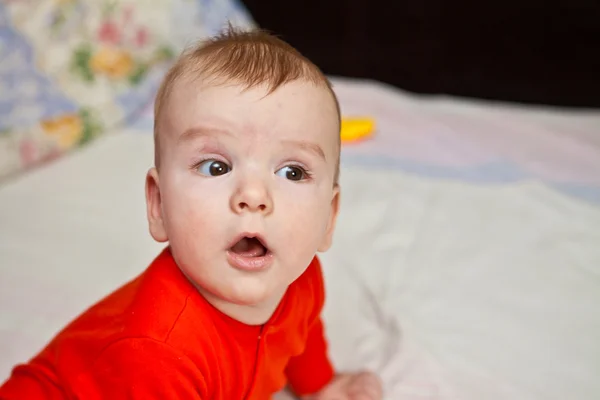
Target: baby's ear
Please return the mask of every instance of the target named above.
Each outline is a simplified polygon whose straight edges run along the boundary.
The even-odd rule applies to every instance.
[[[146,176],[145,190],[147,210],[147,217],[149,225],[149,229],[150,233],[155,240],[159,242],[166,242],[168,239],[162,215],[162,202],[160,190],[158,172],[155,168],[151,168],[148,172]]]
[[[331,247],[337,219],[339,207],[340,192],[340,188],[338,184],[336,184],[333,190],[333,197],[332,195],[330,214],[326,230],[322,244],[319,246],[318,251],[323,252],[327,251]]]

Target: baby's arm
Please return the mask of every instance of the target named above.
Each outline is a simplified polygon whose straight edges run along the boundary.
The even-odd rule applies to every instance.
[[[322,322],[320,316],[310,329],[304,353],[291,359],[286,369],[286,373],[290,386],[296,395],[303,395],[317,392],[331,381],[334,375],[333,368],[327,355],[327,347],[324,335]]]
[[[205,378],[191,360],[182,353],[166,344],[149,338],[127,338],[114,343],[105,349],[96,361],[93,366],[77,377],[74,390],[76,397],[88,400],[105,399],[117,400],[122,399],[165,399],[169,398],[194,399],[199,400],[208,398]]]
[[[332,380],[334,373],[331,363],[328,357],[327,344],[321,314],[325,300],[325,288],[321,266],[319,258],[315,256],[308,268],[298,282],[299,286],[300,305],[297,309],[303,309],[302,313],[308,313],[308,329],[306,341],[303,353],[290,359],[285,372],[291,389],[298,395],[303,395],[317,392]],[[302,307],[310,304],[310,308],[304,309]]]
[[[345,374],[335,374],[327,353],[327,346],[321,314],[325,298],[323,277],[319,260],[316,256],[310,268],[311,276],[310,280],[313,285],[313,295],[315,299],[315,307],[313,317],[313,322],[310,326],[304,353],[291,359],[286,370],[287,377],[292,391],[303,399],[308,400],[316,399],[321,400],[335,399],[340,400],[352,400],[356,399],[371,400],[380,400],[382,396],[382,386],[377,376],[368,372],[364,372]]]
[[[323,325],[320,318],[309,333],[305,352],[299,356],[292,358],[286,370],[292,391],[304,400],[352,400],[356,399],[369,400],[380,400],[382,396],[382,389],[380,381],[373,373],[365,372],[350,374],[340,374],[334,375],[333,369],[327,355],[326,343],[323,332]]]

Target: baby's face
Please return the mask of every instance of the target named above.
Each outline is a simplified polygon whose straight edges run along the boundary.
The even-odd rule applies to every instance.
[[[168,240],[178,263],[184,272],[205,294],[237,305],[257,305],[283,293],[288,285],[301,275],[317,251],[325,251],[329,247],[337,210],[338,192],[334,177],[339,155],[339,127],[335,103],[327,90],[301,80],[286,84],[267,96],[266,88],[243,89],[235,84],[217,86],[180,82],[174,87],[160,120],[160,166],[155,185],[149,184],[149,199],[159,197],[159,201],[149,202],[151,231],[157,240]]]

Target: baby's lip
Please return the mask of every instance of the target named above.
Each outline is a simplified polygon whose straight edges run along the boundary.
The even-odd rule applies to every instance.
[[[234,237],[234,238],[230,243],[227,249],[231,249],[239,242],[243,239],[246,238],[252,238],[258,240],[265,249],[267,252],[271,252],[270,248],[269,248],[268,244],[264,238],[260,233],[252,232],[242,232]]]

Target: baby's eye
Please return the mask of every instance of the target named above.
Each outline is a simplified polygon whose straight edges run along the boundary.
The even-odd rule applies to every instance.
[[[201,174],[207,176],[218,176],[223,175],[231,171],[231,167],[225,163],[217,160],[206,160],[199,164],[196,169]]]
[[[295,166],[286,166],[276,171],[276,175],[280,176],[293,181],[299,181],[307,178],[307,174],[301,167]]]

